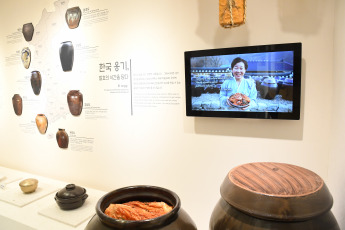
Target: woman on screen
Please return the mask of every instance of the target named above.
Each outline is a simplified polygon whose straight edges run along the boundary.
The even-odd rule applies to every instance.
[[[257,93],[255,82],[245,79],[244,76],[245,73],[248,68],[248,64],[247,61],[239,57],[237,57],[232,61],[231,65],[232,77],[224,81],[225,82],[221,85],[220,94],[220,103],[222,107],[230,107],[228,106],[243,108],[241,109],[246,109],[255,104]],[[243,103],[242,106],[237,106],[232,103],[227,99],[231,96],[237,93],[243,94],[249,97],[248,104],[244,101],[244,105]]]

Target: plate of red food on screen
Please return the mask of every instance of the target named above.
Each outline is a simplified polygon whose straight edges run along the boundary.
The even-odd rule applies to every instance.
[[[247,95],[240,93],[236,93],[232,95],[227,99],[227,104],[233,107],[240,108],[245,108],[249,106],[251,100],[250,99]]]

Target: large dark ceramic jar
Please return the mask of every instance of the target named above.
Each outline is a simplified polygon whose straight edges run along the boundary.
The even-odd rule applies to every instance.
[[[83,106],[83,97],[82,93],[78,90],[70,90],[67,96],[67,100],[69,108],[69,109],[72,115],[77,116],[78,116],[81,114]]]
[[[19,116],[22,114],[23,104],[21,96],[18,94],[14,94],[14,96],[12,98],[12,102],[15,114]]]
[[[42,80],[41,75],[39,71],[32,71],[31,76],[31,84],[33,91],[35,95],[39,95],[41,90]]]
[[[31,52],[29,48],[27,47],[26,47],[22,49],[21,54],[21,59],[23,64],[26,69],[28,69],[30,67],[31,59]]]
[[[80,8],[78,7],[74,7],[66,10],[66,12],[65,16],[66,22],[70,29],[74,29],[78,27],[81,17],[82,13]]]
[[[68,148],[69,141],[69,137],[65,130],[66,129],[59,129],[57,133],[56,134],[56,139],[59,147],[62,148]]]
[[[76,209],[82,206],[87,198],[88,196],[86,193],[86,189],[81,187],[74,184],[68,184],[62,189],[57,192],[54,199],[60,208],[64,210],[69,210]]]
[[[86,230],[116,230],[120,229],[137,230],[147,229],[156,230],[195,230],[197,229],[194,223],[187,213],[180,207],[181,205],[179,197],[173,192],[163,188],[152,186],[131,186],[115,190],[103,196],[98,202],[96,206],[96,213],[89,222],[85,229]],[[162,216],[152,219],[137,221],[130,221],[114,219],[104,214],[105,209],[111,204],[116,203],[124,203],[130,201],[142,201],[140,202],[162,201],[173,207],[172,211]]]
[[[60,59],[63,71],[71,71],[73,67],[74,57],[74,47],[71,41],[68,41],[61,43],[60,50]]]
[[[48,122],[47,117],[43,114],[38,114],[35,119],[36,123],[38,129],[41,134],[45,134],[48,126]]]
[[[282,84],[281,88],[279,92],[282,96],[283,99],[292,101],[293,99],[293,78],[286,78]]]
[[[261,89],[262,77],[258,76],[255,76],[254,78],[256,86],[257,91],[260,92]]]
[[[26,23],[28,24],[24,24],[22,28],[22,32],[26,41],[31,41],[33,36],[34,31],[34,27],[32,23]]]
[[[231,170],[224,180],[220,188],[221,198],[213,211],[210,221],[210,230],[340,230],[335,218],[330,210],[333,203],[332,197],[327,187],[322,179],[314,173],[306,169],[293,165],[278,163],[261,162],[259,163],[252,163],[239,166]]]
[[[261,97],[264,99],[274,99],[274,98],[276,95],[278,90],[278,86],[276,80],[273,78],[265,78],[261,84],[260,89]]]

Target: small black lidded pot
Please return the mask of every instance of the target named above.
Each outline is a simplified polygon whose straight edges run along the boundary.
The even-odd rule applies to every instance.
[[[75,209],[81,207],[84,203],[88,196],[86,193],[86,189],[81,187],[74,184],[68,184],[64,188],[57,192],[55,196],[55,200],[59,207],[64,210],[70,210]]]

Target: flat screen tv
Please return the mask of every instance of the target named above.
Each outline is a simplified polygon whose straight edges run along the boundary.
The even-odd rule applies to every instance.
[[[266,119],[279,119],[300,120],[301,82],[301,59],[302,43],[289,43],[287,44],[279,44],[226,48],[205,50],[189,51],[185,51],[185,72],[186,94],[186,116],[207,117],[255,118]]]

